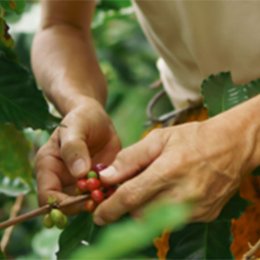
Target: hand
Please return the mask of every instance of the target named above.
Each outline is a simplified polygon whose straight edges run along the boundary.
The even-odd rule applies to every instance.
[[[118,154],[112,165],[101,173],[102,181],[112,185],[124,182],[111,197],[100,204],[94,213],[94,220],[99,226],[114,221],[127,212],[139,212],[152,201],[167,200],[173,203],[195,199],[196,205],[193,216],[193,221],[210,221],[216,218],[225,204],[237,190],[242,176],[254,167],[250,163],[249,159],[252,152],[246,142],[247,138],[245,131],[241,131],[237,134],[237,129],[222,117],[220,116],[201,123],[190,123],[179,126],[155,130],[138,143],[123,150]]]
[[[38,188],[39,200],[40,204],[46,204],[49,196],[54,197],[59,201],[70,200],[76,189],[75,184],[77,179],[84,176],[90,169],[92,164],[99,162],[109,164],[114,160],[115,156],[120,149],[120,143],[113,126],[109,118],[99,103],[93,100],[88,101],[80,104],[68,113],[61,122],[61,126],[56,129],[47,143],[38,152],[36,160],[36,167]],[[67,214],[74,214],[81,210],[82,205],[75,205],[75,207],[68,209]]]

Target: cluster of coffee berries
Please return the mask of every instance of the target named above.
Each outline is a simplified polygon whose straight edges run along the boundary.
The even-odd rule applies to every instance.
[[[93,166],[92,170],[88,172],[86,177],[82,178],[77,181],[77,187],[80,193],[83,194],[89,194],[89,198],[86,200],[85,205],[85,210],[88,212],[93,212],[97,206],[99,204],[105,199],[112,195],[114,192],[116,188],[114,187],[108,186],[101,182],[100,178],[99,177],[99,172],[105,169],[106,167],[104,164],[100,163]]]
[[[60,211],[59,209],[55,208],[53,208],[50,212],[50,213],[45,215],[43,219],[43,225],[47,228],[51,228],[55,226],[60,229],[64,229],[67,226],[68,222],[67,216]]]
[[[85,211],[92,213],[98,205],[105,199],[111,196],[115,192],[116,188],[115,186],[109,186],[101,182],[99,175],[100,171],[104,170],[106,167],[104,164],[100,163],[93,166],[91,170],[87,174],[85,178],[82,178],[77,181],[77,188],[78,194],[85,194],[89,195],[85,203]],[[43,225],[47,228],[51,228],[55,226],[60,229],[64,229],[68,223],[68,220],[66,215],[62,213],[62,211],[58,209],[58,203],[56,198],[50,197],[48,199],[48,203],[52,208],[50,212],[44,216],[43,221]]]

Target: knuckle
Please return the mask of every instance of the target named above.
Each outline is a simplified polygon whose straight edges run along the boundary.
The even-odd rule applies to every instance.
[[[76,151],[78,150],[76,149],[74,149],[76,145],[77,141],[74,139],[69,139],[71,140],[67,140],[62,143],[60,150],[61,155],[63,159],[68,159],[66,158],[70,157],[74,156],[76,158],[78,156]],[[72,158],[68,158],[70,159]]]
[[[165,172],[157,174],[158,183],[162,186],[168,185],[170,183],[169,181],[171,178],[170,172]]]
[[[116,162],[119,163],[123,163],[125,159],[126,154],[126,150],[125,149],[121,151],[120,151],[117,156],[116,158]]]
[[[63,140],[62,144],[61,145],[61,149],[64,153],[65,152],[70,150],[73,145],[74,147],[75,139],[73,138],[71,138],[67,140]]]
[[[127,185],[125,185],[120,188],[119,189],[118,191],[121,204],[126,208],[129,209],[135,208],[136,205],[139,200],[138,201],[138,197],[137,192],[134,192],[132,188]]]
[[[113,166],[114,165],[116,169],[120,171],[125,169],[125,167],[127,164],[126,160],[127,152],[125,149],[121,151],[117,154],[114,164],[113,162]]]
[[[49,147],[48,143],[44,145],[43,145],[38,151],[35,157],[35,161],[37,162],[40,161],[45,158],[46,154],[48,154]]]
[[[164,131],[162,130],[164,129],[153,129],[148,135],[147,137],[154,139],[155,138],[160,138],[162,135]]]
[[[150,170],[152,171],[151,173],[154,179],[155,178],[156,178],[156,182],[161,185],[168,184],[170,184],[172,179],[175,172],[175,169],[170,165],[162,159],[161,158],[160,162],[154,164],[152,169]],[[162,166],[163,164],[163,168]]]
[[[167,142],[167,136],[168,136],[166,131],[164,130],[166,129],[154,129],[149,133],[147,137],[146,142],[149,142],[149,147],[150,153],[158,152]]]
[[[34,170],[35,168],[36,173],[41,169],[45,167],[46,166],[45,164],[46,154],[44,153],[40,153],[38,152],[35,159]]]

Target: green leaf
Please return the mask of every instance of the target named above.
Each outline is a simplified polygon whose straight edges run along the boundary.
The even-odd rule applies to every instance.
[[[30,145],[24,136],[22,132],[18,131],[13,125],[8,124],[2,125],[0,123],[0,173],[9,178],[13,180],[17,178],[23,179],[24,181],[31,182],[32,174],[32,169],[29,161],[30,149]]]
[[[1,259],[6,259],[2,251],[1,250],[0,248],[0,259],[3,260]]]
[[[54,257],[58,247],[58,242],[59,236],[61,232],[62,231],[57,228],[54,228],[50,229],[44,229],[42,230],[33,237],[32,244],[33,252],[37,254],[39,260],[39,258],[44,259],[55,259]]]
[[[229,249],[231,241],[230,234],[230,221],[216,221],[211,223],[206,224],[202,223],[197,223],[189,225],[182,230],[178,232],[172,233],[170,240],[171,247],[167,257],[177,259],[233,259]]]
[[[162,204],[155,207],[144,213],[144,217],[140,221],[128,220],[113,224],[104,229],[98,238],[98,243],[88,247],[80,249],[74,254],[72,255],[71,259],[115,259],[120,257],[124,257],[137,251],[152,243],[154,237],[159,235],[166,228],[170,230],[179,228],[185,224],[190,216],[191,212],[191,206],[186,204],[175,204],[177,205]]]
[[[2,176],[2,173],[0,173],[0,193],[4,194],[8,196],[15,197],[19,196],[21,194],[27,194],[30,190],[30,186],[24,181],[19,178],[11,179],[8,177],[6,177]]]
[[[62,233],[59,240],[59,251],[57,254],[58,259],[68,259],[73,253],[77,249],[83,247],[85,247],[85,242],[91,244],[95,239],[99,232],[100,228],[93,223],[92,215],[87,213],[82,213],[76,217],[68,226]]]
[[[253,81],[248,84],[244,85],[237,85],[233,83],[230,72],[223,72],[216,75],[212,75],[207,79],[203,81],[202,86],[202,94],[204,98],[204,104],[208,111],[210,117],[214,116],[235,106],[255,96],[260,93],[260,80]]]
[[[250,205],[250,203],[246,200],[242,198],[241,198],[239,193],[236,193],[229,201],[222,210],[219,216],[216,221],[229,221],[234,218],[238,218],[242,214],[246,207]]]
[[[17,63],[8,59],[5,57],[0,57],[0,123],[11,122],[19,129],[26,127],[31,127],[35,129],[40,128],[45,129],[51,128],[59,121],[49,114],[47,104],[43,97],[42,93],[37,88],[35,81],[30,72]]]
[[[23,11],[25,7],[25,0],[1,0],[0,3],[0,7],[1,7],[8,13],[12,13],[21,14]]]
[[[9,48],[13,48],[14,46],[14,42],[9,33],[9,28],[4,19],[0,17],[0,50],[2,45],[2,48],[6,47],[7,49]]]
[[[256,176],[260,176],[260,167],[256,168],[253,172],[252,175]]]
[[[248,205],[248,202],[241,198],[237,192],[226,205],[217,219],[210,223],[198,223],[190,224],[183,228],[182,230],[172,233],[170,237],[170,250],[168,253],[167,258],[172,259],[233,259],[229,249],[232,241],[230,231],[231,219],[239,217],[240,215]],[[155,256],[155,251],[154,247],[150,247],[143,253],[152,258]]]
[[[8,59],[9,60],[13,60],[15,63],[17,59],[17,56],[15,52],[12,47],[7,47],[9,46],[4,45],[4,43],[0,41],[0,62],[3,57],[4,57]]]
[[[131,1],[127,0],[102,0],[97,6],[98,9],[107,10],[120,10],[121,8],[125,8],[131,6]]]

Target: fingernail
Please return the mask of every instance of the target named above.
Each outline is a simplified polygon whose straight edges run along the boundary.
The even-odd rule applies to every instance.
[[[99,217],[94,217],[94,221],[96,225],[103,226],[105,223],[103,219]]]
[[[73,163],[72,169],[72,173],[77,175],[82,173],[86,171],[86,165],[84,160],[83,159],[79,159]]]
[[[101,171],[100,170],[100,174],[99,172],[100,176],[105,177],[112,177],[117,175],[118,173],[114,167],[112,166],[109,167]]]

